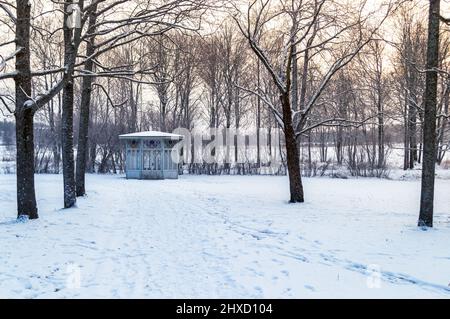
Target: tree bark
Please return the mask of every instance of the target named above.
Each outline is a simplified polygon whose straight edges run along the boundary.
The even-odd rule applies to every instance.
[[[409,132],[408,117],[409,119],[408,110],[408,103],[407,90],[405,90],[404,114],[404,171],[408,170],[410,166],[409,165],[410,158],[409,153],[410,155],[409,147],[410,149],[409,138]]]
[[[379,97],[380,101],[378,103],[378,168],[382,169],[385,165],[385,147],[384,142],[385,144],[384,131],[384,110],[383,105],[381,101],[381,97]]]
[[[421,201],[419,223],[419,227],[433,227],[434,192],[435,176],[436,154],[436,113],[437,96],[438,76],[437,72],[439,55],[439,34],[440,12],[440,0],[430,0],[428,31],[428,40],[426,76],[425,105],[423,132],[423,165],[422,178]]]
[[[62,127],[62,149],[63,171],[64,197],[64,208],[70,208],[74,206],[76,202],[75,181],[73,138],[73,114],[74,88],[73,81],[68,81],[64,87],[63,98]]]
[[[375,42],[376,48],[376,72],[377,102],[378,134],[377,138],[378,140],[378,156],[377,165],[379,169],[383,168],[385,165],[385,147],[384,116],[384,100],[383,93],[384,95],[383,86],[383,65],[381,56],[383,51],[380,48],[378,42]]]
[[[414,169],[414,166],[418,159],[417,138],[417,106],[414,104],[418,101],[413,94],[411,97],[416,101],[413,103],[409,101],[409,116],[408,123],[409,129],[408,127],[409,139],[409,169]]]
[[[440,166],[441,165],[446,153],[445,148],[444,138],[447,126],[448,120],[449,122],[448,118],[440,118],[439,123],[439,132],[437,144],[438,149],[437,152],[437,162]],[[443,95],[443,108],[441,111],[444,115],[448,115],[449,111],[450,97],[450,76],[449,74],[447,81],[448,81]]]
[[[87,77],[83,79],[82,90],[82,94],[80,108],[80,115],[78,143],[76,163],[76,196],[80,197],[85,195],[85,179],[87,156],[89,119],[92,83],[92,77]],[[89,68],[86,64],[86,69],[89,70]]]
[[[296,140],[295,133],[292,122],[292,115],[290,102],[289,91],[281,96],[281,100],[283,111],[283,119],[286,147],[288,173],[289,177],[290,187],[290,203],[304,203],[304,195],[301,175],[300,166],[299,153]]]
[[[261,99],[259,95],[257,97],[256,124],[256,128],[257,146],[257,168],[260,169],[261,167],[261,153],[260,144],[261,136],[260,138],[261,128]],[[261,72],[260,61],[258,58],[257,63],[257,87],[259,88],[261,84]],[[237,153],[237,148],[236,150],[236,155]]]
[[[91,96],[93,77],[83,77],[81,102],[80,107],[80,112],[78,144],[76,163],[76,196],[80,197],[86,195],[85,183],[86,165],[87,167],[88,153],[87,149],[88,147],[89,124]],[[89,32],[91,33],[95,32],[95,27],[97,15],[96,14],[97,5],[94,5],[89,17]],[[95,53],[95,37],[91,36],[87,42],[86,47],[86,56],[89,57]],[[92,60],[87,60],[85,64],[85,69],[89,72],[93,72],[94,64]]]
[[[17,196],[18,218],[38,219],[38,211],[36,201],[34,179],[34,129],[33,124],[34,112],[31,105],[27,104],[31,96],[31,87],[32,85],[30,59],[30,34],[31,4],[26,0],[17,0],[16,48],[21,49],[16,58],[16,70],[17,74],[15,78],[16,109],[15,113],[16,125],[16,148]]]
[[[94,135],[90,134],[91,136],[89,146],[89,153],[88,172],[91,173],[95,173],[96,169],[95,171],[97,152],[97,145],[95,141],[93,141],[93,136]]]
[[[64,208],[72,208],[76,203],[75,165],[74,156],[73,133],[74,90],[73,65],[74,65],[76,52],[75,46],[74,33],[69,27],[66,22],[68,18],[68,9],[70,4],[64,3],[64,10],[65,13],[64,18],[63,26],[64,34],[64,64],[66,68],[65,76],[66,80],[63,89],[62,112],[62,150],[63,172],[64,202]]]
[[[297,48],[294,42],[295,42],[296,37],[292,37],[293,58],[292,65],[292,108],[295,112],[299,110],[299,106],[298,79],[298,67]],[[304,87],[302,85],[302,102],[301,106],[303,106],[304,102],[304,95],[303,91]],[[306,74],[304,74],[303,79],[307,78],[306,77]],[[302,84],[304,84],[303,82],[302,80]],[[307,55],[307,53],[304,54]],[[304,64],[307,65],[307,63]]]
[[[49,121],[50,131],[52,135],[53,140],[52,141],[53,164],[53,173],[55,174],[59,174],[59,169],[60,157],[58,143],[58,138],[59,134],[57,131],[55,123],[54,101],[53,99],[49,104],[48,109],[49,117]]]

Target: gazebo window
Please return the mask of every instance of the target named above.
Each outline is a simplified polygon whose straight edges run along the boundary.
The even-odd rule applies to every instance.
[[[173,159],[176,154],[177,150],[173,149],[176,144],[179,143],[179,140],[165,140],[164,143],[165,150],[164,153],[164,170],[173,171],[177,170],[178,169],[178,165],[177,164]]]
[[[131,140],[129,143],[129,148],[127,154],[127,169],[130,170],[138,170],[140,169],[140,165],[139,160],[140,162],[139,142],[138,140]]]
[[[145,150],[143,153],[143,169],[146,171],[160,171],[161,169],[161,151],[157,150]]]
[[[127,169],[130,170],[139,170],[139,153],[141,153],[137,150],[128,150],[127,155]]]

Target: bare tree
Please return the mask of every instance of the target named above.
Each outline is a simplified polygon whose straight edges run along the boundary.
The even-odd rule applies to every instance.
[[[14,114],[16,121],[16,147],[17,157],[16,161],[17,169],[17,194],[18,216],[19,218],[27,216],[30,219],[38,219],[38,211],[36,203],[34,179],[34,127],[33,119],[35,111],[32,107],[32,102],[30,98],[32,94],[32,85],[30,43],[31,11],[31,3],[27,0],[16,0],[16,36],[15,40],[16,44],[16,69],[14,77],[16,87],[15,100],[16,105]]]
[[[81,95],[80,112],[78,136],[78,143],[76,163],[76,196],[84,196],[86,192],[85,187],[85,178],[86,166],[88,158],[88,153],[87,149],[88,145],[90,109],[91,99],[91,94],[93,81],[94,77],[84,77],[82,81]],[[97,19],[97,8],[98,4],[94,3],[89,13],[88,25],[88,29],[86,37],[86,57],[92,56],[95,52],[95,35]],[[90,59],[85,62],[84,68],[88,72],[94,72],[94,60]],[[89,36],[90,33],[93,36]]]
[[[275,116],[284,130],[291,195],[290,202],[295,203],[304,201],[303,187],[301,178],[297,138],[310,130],[313,126],[308,125],[308,119],[310,114],[327,85],[336,73],[350,63],[355,56],[371,41],[382,23],[393,8],[393,4],[388,2],[386,14],[376,26],[364,31],[366,16],[362,15],[365,8],[364,2],[356,11],[348,7],[343,8],[335,3],[317,0],[311,1],[281,1],[280,6],[274,6],[270,0],[255,0],[249,5],[243,20],[240,13],[235,16],[235,20],[241,32],[248,41],[251,48],[269,73],[280,94],[281,112],[277,111],[275,106],[269,107],[275,112]],[[312,90],[310,98],[301,109],[296,111],[292,109],[293,83],[293,65],[299,55],[308,51],[307,60],[305,66],[309,63],[314,50],[321,52],[316,55],[323,54],[325,50],[329,50],[332,45],[336,51],[331,56],[334,61],[325,73],[318,86]],[[272,58],[262,46],[260,39],[263,28],[272,22],[277,21],[289,26],[287,30],[281,31],[281,40],[283,44],[282,61]],[[345,23],[341,25],[339,17],[343,12],[347,12]],[[336,41],[342,38],[348,38],[339,42],[341,49],[337,50]],[[257,96],[262,93],[253,91]]]
[[[63,25],[64,47],[64,64],[66,69],[63,76],[64,80],[63,88],[62,107],[62,154],[63,176],[64,198],[64,208],[70,208],[74,206],[76,202],[75,167],[74,156],[73,125],[74,109],[74,71],[78,49],[81,42],[82,26],[70,25],[69,19],[77,17],[70,16],[78,13],[73,10],[77,10],[83,11],[84,5],[84,0],[79,0],[77,9],[69,2],[63,3],[64,16]]]
[[[424,148],[423,151],[423,160],[422,181],[420,206],[419,227],[433,227],[434,196],[436,160],[436,127],[437,105],[438,73],[440,25],[440,0],[430,0],[428,28],[427,61],[426,70],[426,80],[424,114],[423,137]]]

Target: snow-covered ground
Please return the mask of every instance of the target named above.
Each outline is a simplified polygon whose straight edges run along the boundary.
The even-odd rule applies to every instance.
[[[89,195],[78,202],[78,209],[62,210],[61,176],[37,175],[37,191],[41,219],[19,224],[15,220],[15,175],[0,175],[0,297],[39,298],[104,298],[215,298],[313,298],[324,297],[387,298],[450,297],[450,180],[437,180],[436,228],[423,232],[416,227],[420,182],[371,179],[354,179],[344,180],[325,178],[305,179],[307,203],[292,205],[287,203],[288,185],[286,177],[182,176],[180,180],[164,181],[137,181],[115,176],[87,176]]]

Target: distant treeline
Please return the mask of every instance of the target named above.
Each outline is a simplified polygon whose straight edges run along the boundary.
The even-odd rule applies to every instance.
[[[4,120],[0,122],[0,145],[13,145],[15,142],[15,125],[13,122],[9,122],[9,121]]]

